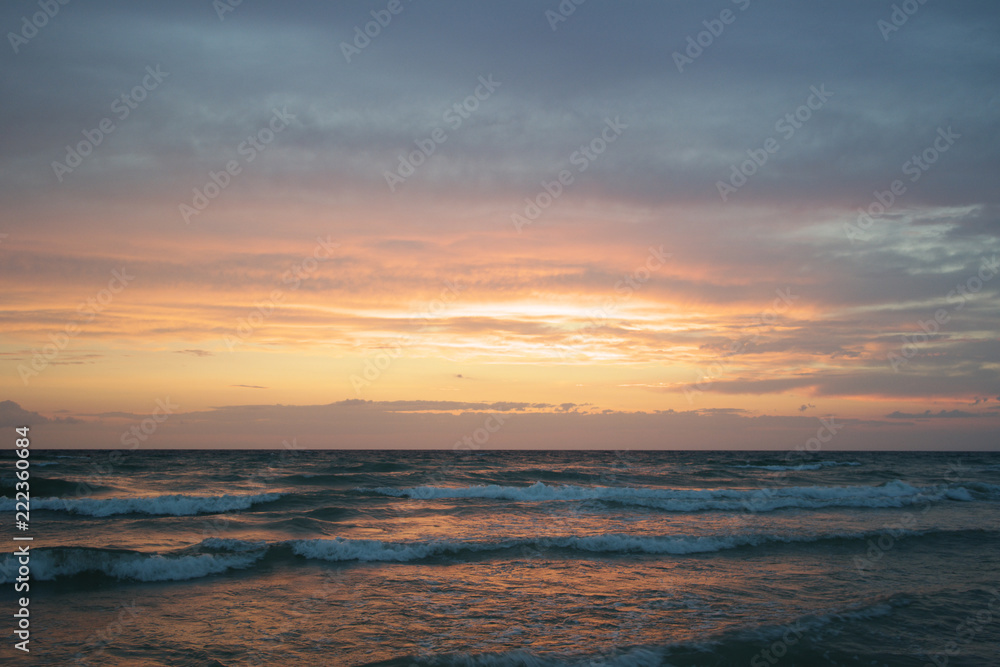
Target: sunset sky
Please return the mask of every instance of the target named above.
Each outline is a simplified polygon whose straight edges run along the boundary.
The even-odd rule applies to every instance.
[[[833,417],[843,426],[824,448],[997,448],[1000,443],[1000,15],[996,2],[904,2],[911,15],[887,2],[536,2],[186,2],[71,2],[48,17],[37,2],[7,2],[1,10],[0,142],[0,426],[34,424],[39,447],[123,447],[129,429],[160,412],[142,447],[309,447],[451,447],[497,412],[509,418],[478,447],[795,448]]]

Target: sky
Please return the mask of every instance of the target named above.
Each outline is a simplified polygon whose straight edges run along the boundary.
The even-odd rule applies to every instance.
[[[717,0],[712,2],[478,1],[277,2],[220,0],[54,2],[17,0],[0,8],[0,146],[0,427],[31,424],[40,447],[301,447],[781,449],[997,449],[1000,445],[1000,8],[990,1],[824,2]]]

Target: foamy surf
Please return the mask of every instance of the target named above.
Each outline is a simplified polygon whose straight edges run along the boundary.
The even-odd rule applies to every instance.
[[[184,581],[222,573],[232,569],[249,568],[266,554],[266,549],[239,553],[209,554],[149,554],[125,550],[108,550],[84,548],[37,548],[31,552],[32,580],[47,581],[88,573],[99,573],[112,578],[145,582]],[[0,583],[8,583],[14,580],[16,569],[8,556],[0,566]]]
[[[436,540],[388,541],[339,537],[269,542],[222,538],[209,538],[194,546],[162,553],[80,547],[36,547],[32,552],[32,577],[41,582],[88,573],[97,573],[117,579],[151,582],[189,580],[250,567],[266,557],[269,561],[294,566],[297,557],[330,562],[411,562],[443,557],[466,560],[472,557],[506,559],[514,552],[516,557],[537,556],[572,558],[581,553],[615,556],[642,554],[654,556],[682,556],[773,545],[805,544],[838,540],[864,540],[884,535],[883,530],[805,535],[752,533],[733,535],[692,536],[688,535],[640,536],[617,533],[580,536],[539,536],[498,541],[482,540]],[[970,535],[982,531],[901,530],[893,532],[894,540],[924,537]],[[18,570],[15,556],[7,554],[0,561],[0,585],[12,582]]]
[[[877,486],[849,486],[764,487],[756,489],[669,489],[638,487],[588,487],[572,485],[552,486],[539,482],[527,487],[484,485],[460,487],[445,487],[425,486],[401,489],[383,487],[356,489],[361,492],[423,500],[453,498],[475,498],[521,502],[577,501],[591,500],[607,501],[680,512],[717,510],[730,511],[770,511],[789,508],[817,509],[831,507],[890,508],[944,500],[971,501],[975,499],[968,489],[960,486],[941,485],[930,487],[916,487],[897,480]]]
[[[861,531],[804,535],[782,534],[753,534],[702,536],[675,535],[667,536],[638,536],[618,533],[584,536],[544,536],[498,541],[436,540],[426,541],[394,542],[380,540],[335,538],[290,541],[293,552],[306,558],[333,561],[403,562],[466,553],[504,552],[516,549],[550,553],[558,551],[618,554],[684,555],[725,551],[745,547],[785,544],[810,543],[832,540],[863,540],[884,535],[885,531]],[[895,540],[941,534],[953,535],[964,531],[937,531],[896,530],[893,534]]]
[[[91,499],[55,498],[32,498],[31,509],[68,512],[74,514],[96,517],[130,514],[138,514],[172,516],[186,516],[248,509],[254,505],[275,501],[283,496],[279,493],[268,493],[264,494],[207,496],[196,496],[177,494],[152,497]],[[4,498],[0,500],[0,511],[13,511],[15,504],[14,499]]]

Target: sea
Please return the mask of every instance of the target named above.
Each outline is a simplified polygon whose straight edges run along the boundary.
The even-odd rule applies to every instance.
[[[15,459],[9,450],[0,457],[0,536],[6,544],[0,565],[4,665],[201,666],[643,666],[1000,666],[1000,453],[661,451],[305,451],[288,446],[280,451],[117,451],[33,450],[30,459],[30,523],[23,532],[15,528]],[[29,598],[30,654],[15,648],[20,597]],[[21,565],[13,551],[29,546],[28,591],[14,592]]]

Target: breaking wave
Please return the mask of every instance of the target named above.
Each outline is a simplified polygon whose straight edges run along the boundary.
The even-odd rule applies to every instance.
[[[742,548],[866,539],[882,535],[883,531],[805,535],[750,533],[730,535],[696,536],[685,535],[641,536],[614,533],[584,536],[530,537],[500,541],[448,540],[385,541],[368,539],[326,538],[273,542],[210,538],[194,546],[164,553],[80,547],[37,547],[30,551],[31,578],[44,582],[94,572],[116,579],[150,582],[188,580],[251,567],[263,560],[294,566],[301,558],[334,562],[408,562],[440,557],[509,557],[511,552],[554,555],[564,552],[568,555],[584,553],[614,555],[641,554],[671,556],[718,552]],[[964,536],[978,541],[998,535],[993,530],[894,531],[895,540],[945,536],[951,541]],[[17,575],[18,563],[14,555],[6,554],[0,562],[0,584],[10,583]]]
[[[99,517],[127,514],[139,514],[173,516],[187,516],[247,509],[256,504],[271,502],[280,498],[284,494],[268,493],[266,494],[206,496],[195,496],[178,494],[152,497],[91,499],[41,498],[33,498],[30,504],[32,510],[44,510],[61,511],[81,515]],[[13,499],[0,499],[0,511],[12,511],[16,505]]]
[[[361,492],[416,499],[477,498],[526,502],[571,501],[595,500],[642,506],[677,512],[718,510],[729,511],[769,511],[788,508],[812,509],[834,507],[890,508],[944,500],[971,501],[976,499],[971,490],[961,486],[940,485],[931,487],[916,487],[897,480],[877,486],[856,486],[842,487],[820,486],[783,487],[777,486],[754,489],[672,489],[629,487],[587,487],[571,485],[551,486],[539,482],[527,487],[490,485],[486,486],[446,487],[423,486],[405,489],[383,488],[356,489]],[[986,492],[992,498],[996,493]]]

